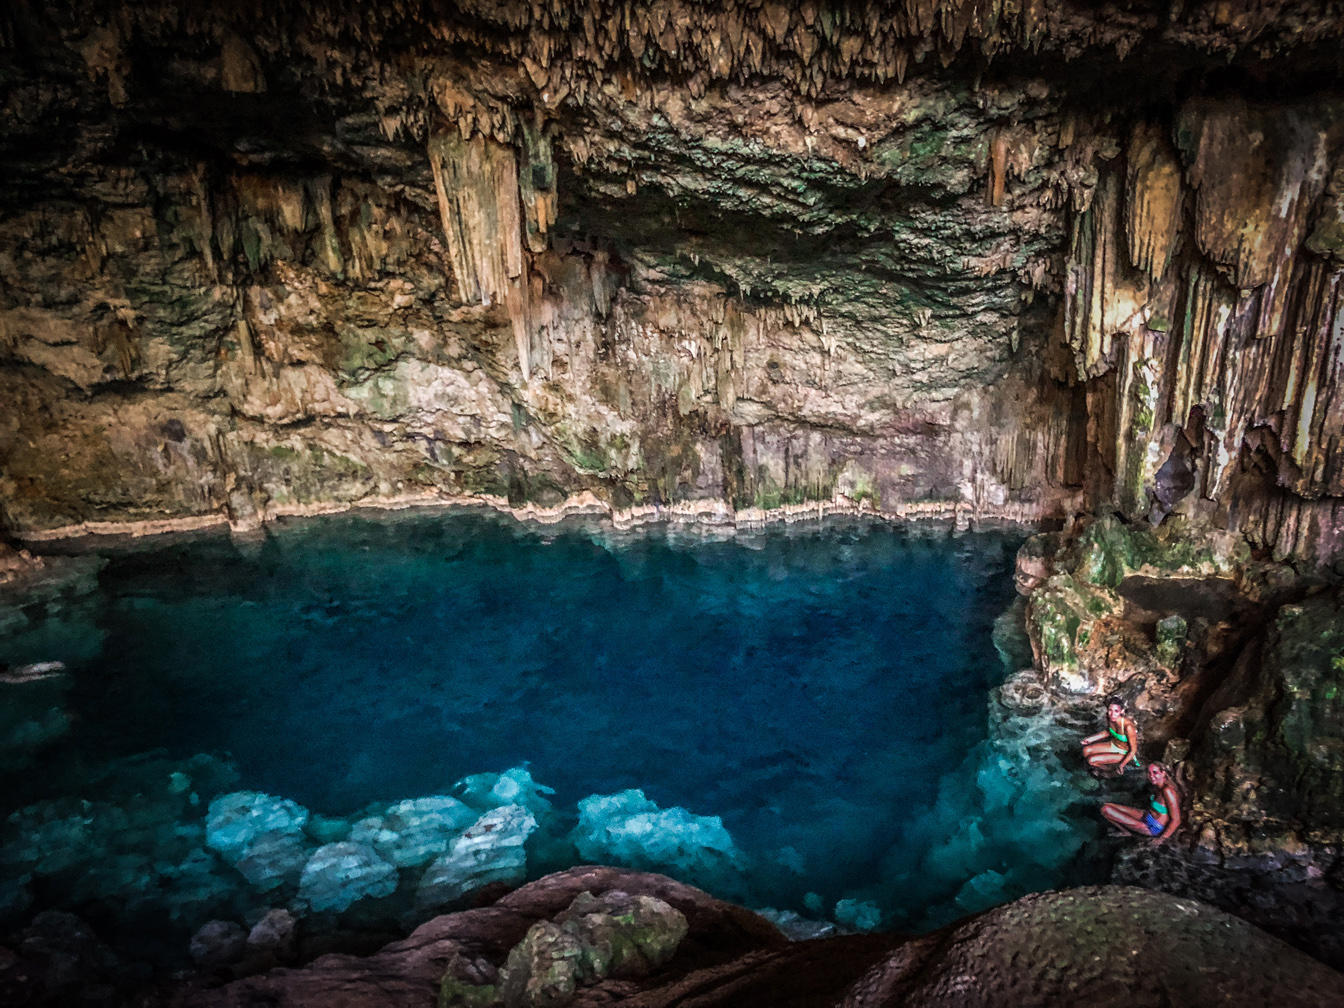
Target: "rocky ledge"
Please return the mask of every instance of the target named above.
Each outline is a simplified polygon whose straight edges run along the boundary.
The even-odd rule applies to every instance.
[[[1120,840],[1110,880],[1206,901],[1265,929],[1338,969],[1344,962],[1344,719],[1337,699],[1344,690],[1344,599],[1338,571],[1277,559],[1226,533],[1202,533],[1170,520],[1155,529],[1108,516],[1027,541],[1018,558],[1017,587],[1026,595],[1025,620],[1035,666],[1010,678],[997,695],[1010,718],[1054,719],[1062,765],[1084,768],[1074,740],[1098,730],[1104,698],[1119,696],[1139,727],[1141,761],[1161,760],[1173,770],[1183,799],[1182,827],[1162,846]],[[1103,799],[1133,805],[1146,783],[1133,771],[1117,778],[1082,779],[1097,806]]]
[[[209,988],[202,982],[175,993],[174,1008],[396,1008],[506,1005],[510,1008],[557,1008],[562,1005],[715,1006],[1004,1006],[1045,1005],[1344,1006],[1344,976],[1243,921],[1196,901],[1134,888],[1102,886],[1029,896],[926,936],[858,935],[791,942],[761,917],[662,876],[601,867],[581,867],[544,877],[483,908],[439,916],[372,956],[326,955],[302,969],[278,969]]]

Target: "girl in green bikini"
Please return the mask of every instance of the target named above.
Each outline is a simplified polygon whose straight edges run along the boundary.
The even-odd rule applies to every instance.
[[[1113,696],[1107,700],[1107,729],[1082,740],[1083,754],[1089,765],[1096,769],[1113,770],[1122,774],[1132,763],[1136,767],[1140,766],[1138,755],[1139,738],[1137,725],[1134,720],[1125,713],[1123,702],[1119,697]]]
[[[1111,803],[1103,804],[1101,813],[1109,822],[1131,832],[1151,837],[1153,846],[1163,843],[1179,828],[1181,821],[1180,796],[1165,765],[1154,762],[1147,767],[1148,777],[1153,789],[1148,810]]]

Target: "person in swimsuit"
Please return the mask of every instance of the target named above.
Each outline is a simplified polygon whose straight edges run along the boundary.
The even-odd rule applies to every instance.
[[[1083,754],[1089,765],[1095,769],[1113,770],[1118,774],[1127,770],[1131,762],[1136,768],[1141,766],[1138,759],[1139,736],[1136,722],[1125,713],[1123,702],[1119,697],[1113,696],[1107,700],[1107,729],[1082,740]]]
[[[1175,833],[1181,822],[1180,797],[1167,767],[1161,763],[1155,762],[1147,767],[1148,778],[1153,787],[1148,810],[1112,803],[1105,803],[1101,809],[1102,816],[1113,824],[1131,832],[1152,838],[1151,842],[1154,846],[1163,843]]]

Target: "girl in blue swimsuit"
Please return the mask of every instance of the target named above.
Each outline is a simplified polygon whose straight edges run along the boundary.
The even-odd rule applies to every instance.
[[[1156,762],[1149,765],[1147,769],[1148,778],[1154,789],[1146,809],[1110,803],[1102,805],[1101,813],[1108,821],[1129,831],[1151,837],[1154,845],[1164,843],[1179,828],[1181,821],[1180,797],[1167,767]]]

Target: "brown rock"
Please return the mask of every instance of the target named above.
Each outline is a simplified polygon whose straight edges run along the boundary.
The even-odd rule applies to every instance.
[[[1032,1006],[1088,1005],[1097,1008],[1180,1005],[1184,1008],[1279,1008],[1336,1008],[1344,1004],[1344,976],[1245,922],[1200,903],[1134,888],[1094,887],[1026,897],[953,928],[902,947],[859,982],[842,1001],[843,1008],[870,1008],[898,1004],[905,1008],[1028,1008]]]
[[[684,972],[728,963],[748,953],[789,948],[789,943],[773,926],[756,915],[662,876],[598,867],[579,867],[545,877],[504,897],[489,907],[440,916],[417,928],[411,936],[367,958],[328,954],[303,969],[281,969],[235,982],[217,990],[185,992],[178,1003],[184,1008],[242,1008],[260,1003],[317,1008],[404,1008],[435,1005],[442,976],[454,958],[485,959],[499,966],[532,925],[560,914],[585,890],[598,896],[610,890],[657,897],[684,914],[690,928],[669,968]]]
[[[1243,921],[1196,901],[1133,888],[1093,887],[1028,897],[915,940],[896,935],[860,935],[789,943],[756,915],[659,876],[602,868],[578,868],[534,882],[488,908],[438,918],[368,959],[329,955],[302,970],[279,970],[208,992],[191,992],[178,1002],[184,1006],[325,1006],[432,1006],[445,968],[465,985],[497,983],[496,965],[534,924],[560,913],[577,891],[610,892],[610,887],[667,901],[686,914],[691,930],[671,962],[648,977],[604,980],[564,995],[573,1006],[623,1005],[634,1008],[769,1006],[773,1008],[889,1008],[1013,1008],[1083,1004],[1104,1008],[1178,1004],[1185,1008],[1261,1006],[1336,1008],[1344,1004],[1344,976]]]

